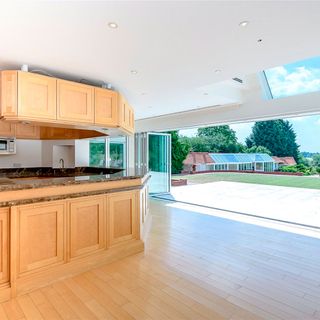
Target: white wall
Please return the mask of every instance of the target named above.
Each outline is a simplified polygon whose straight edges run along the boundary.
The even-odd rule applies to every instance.
[[[14,155],[0,155],[0,168],[24,167],[42,167],[42,142],[39,140],[17,140],[17,153]]]
[[[89,159],[90,153],[89,144],[89,140],[83,139],[81,140],[75,140],[75,166],[78,167],[84,167],[89,166]]]
[[[62,166],[65,168],[74,168],[75,166],[75,147],[71,145],[54,145],[53,148],[53,158],[52,163],[53,161],[52,167],[55,168],[61,168]],[[61,158],[63,161],[63,163],[60,162]]]
[[[65,152],[66,150],[59,148],[54,148],[58,146],[73,147],[74,149],[75,144],[75,140],[43,140],[42,143],[42,165],[45,167],[59,167],[58,163],[60,158],[63,158],[65,163],[65,167],[74,167],[75,165],[75,156],[67,152]],[[62,155],[61,153],[63,153],[63,157]]]

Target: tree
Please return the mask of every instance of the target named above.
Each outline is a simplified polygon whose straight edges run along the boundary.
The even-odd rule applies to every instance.
[[[255,146],[255,145],[249,148],[244,149],[245,153],[262,153],[270,155],[272,155],[271,151],[267,148],[263,146]]]
[[[183,168],[183,162],[186,158],[190,150],[190,146],[189,144],[185,142],[180,140],[179,134],[178,131],[171,131],[166,133],[172,134],[171,135],[171,145],[172,143],[171,150],[171,172],[175,174],[180,173]]]
[[[253,146],[261,146],[265,147],[271,151],[272,155],[281,157],[286,156],[290,156],[294,157],[297,162],[299,159],[299,146],[296,142],[296,134],[293,129],[292,125],[286,120],[272,120],[266,121],[256,122],[253,127],[251,135],[246,139],[247,148],[251,148]]]
[[[315,154],[312,158],[312,162],[313,166],[318,167],[320,167],[320,154]]]
[[[197,142],[199,147],[199,143],[202,144],[202,149],[206,149],[202,151],[212,152],[231,153],[242,152],[243,146],[239,143],[238,143],[235,131],[231,129],[228,125],[221,125],[223,126],[218,126],[202,128],[199,128],[197,134],[199,139],[191,141],[191,144]]]

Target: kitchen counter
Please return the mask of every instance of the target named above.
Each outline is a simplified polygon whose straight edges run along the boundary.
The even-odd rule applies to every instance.
[[[117,260],[144,250],[143,240],[151,224],[151,217],[148,213],[148,189],[147,182],[150,177],[147,173],[130,169],[122,170],[111,168],[97,168],[84,167],[72,169],[31,168],[7,169],[0,169],[0,241],[2,245],[0,252],[0,268],[0,301],[26,293],[55,281],[60,278],[65,278],[109,262]]]
[[[7,169],[0,169],[0,191],[19,190],[41,188],[51,186],[64,186],[76,184],[96,183],[103,182],[121,180],[127,180],[141,178],[145,177],[145,172],[132,169],[104,168],[85,167],[79,167],[72,169],[63,169],[41,168],[29,168]]]
[[[73,169],[32,168],[6,169],[0,169],[0,207],[5,207],[47,201],[58,200],[83,196],[95,195],[112,192],[136,189],[142,187],[148,179],[148,175],[144,172],[133,169],[103,168],[85,167],[78,167]]]

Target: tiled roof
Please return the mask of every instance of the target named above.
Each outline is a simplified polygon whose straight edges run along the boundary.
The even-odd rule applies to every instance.
[[[296,165],[296,162],[294,158],[292,157],[278,157],[274,156],[272,157],[276,163],[287,165]]]
[[[186,165],[201,164],[214,163],[213,159],[210,156],[208,152],[190,152],[187,157],[184,161],[183,163]]]

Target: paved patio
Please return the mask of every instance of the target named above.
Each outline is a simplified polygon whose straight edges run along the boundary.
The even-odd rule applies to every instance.
[[[177,187],[172,187],[172,198],[178,201],[238,212],[287,221],[307,225],[320,227],[320,191],[318,190],[273,186],[221,181],[217,182]]]

